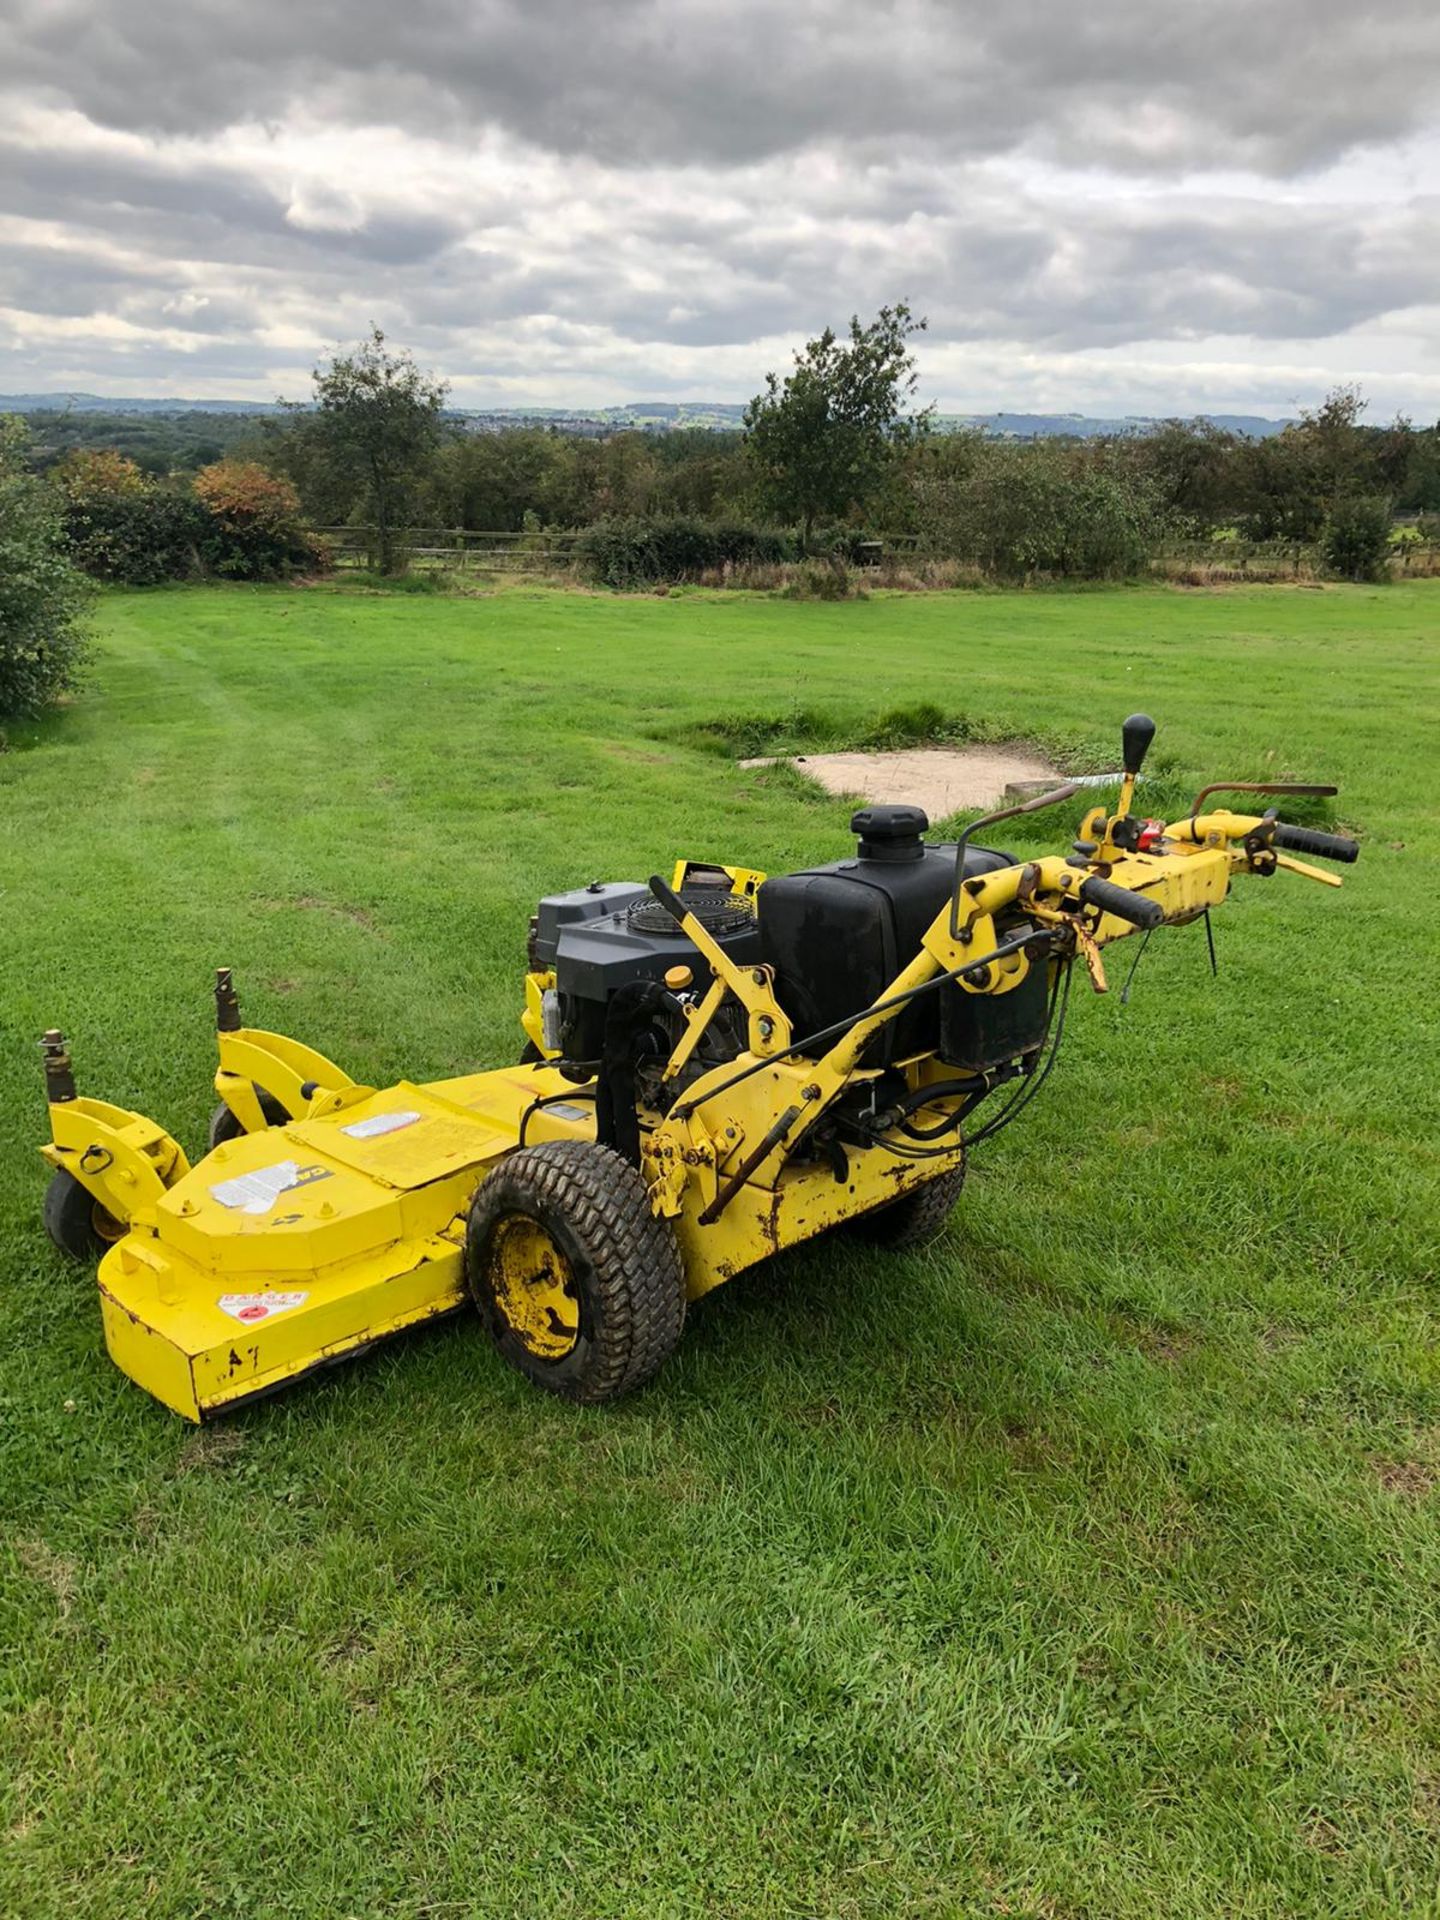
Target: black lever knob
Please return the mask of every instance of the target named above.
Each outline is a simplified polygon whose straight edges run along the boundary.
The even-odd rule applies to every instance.
[[[1146,714],[1136,713],[1125,719],[1122,730],[1123,768],[1127,775],[1138,775],[1156,731],[1156,722]]]

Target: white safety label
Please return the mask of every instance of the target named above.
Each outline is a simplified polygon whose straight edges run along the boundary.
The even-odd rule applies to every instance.
[[[237,1320],[249,1324],[260,1322],[287,1310],[303,1305],[308,1298],[308,1291],[277,1292],[243,1294],[228,1294],[220,1297],[217,1303],[221,1310]]]
[[[419,1112],[402,1111],[374,1115],[345,1126],[340,1129],[344,1134],[353,1138],[363,1140],[385,1135],[416,1123],[423,1117]]]
[[[260,1215],[269,1212],[280,1194],[299,1183],[299,1169],[295,1160],[286,1160],[270,1166],[223,1181],[210,1188],[211,1196],[222,1205],[254,1215]]]

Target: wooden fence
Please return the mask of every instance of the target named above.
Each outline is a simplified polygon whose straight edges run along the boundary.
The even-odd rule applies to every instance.
[[[415,568],[463,573],[489,572],[547,574],[572,572],[576,563],[577,531],[518,532],[409,527],[395,536]],[[1191,571],[1238,579],[1273,580],[1318,578],[1325,570],[1317,549],[1304,543],[1224,540],[1165,544],[1152,555],[1152,570],[1163,577],[1178,578]],[[375,530],[368,526],[310,528],[327,544],[339,569],[362,569],[374,563]],[[1395,578],[1440,576],[1440,545],[1408,541],[1391,549],[1391,571]],[[899,533],[868,543],[860,563],[873,565],[919,558],[920,536]]]
[[[395,535],[414,567],[452,571],[552,572],[569,570],[573,565],[576,534],[561,532],[536,533],[408,527]],[[364,568],[373,564],[376,546],[375,529],[363,526],[313,527],[309,531],[326,543],[338,568]]]

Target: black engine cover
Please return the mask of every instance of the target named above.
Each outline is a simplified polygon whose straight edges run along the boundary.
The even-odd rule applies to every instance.
[[[603,1048],[607,1008],[615,993],[638,982],[661,983],[667,970],[679,964],[692,965],[699,988],[709,983],[709,971],[693,944],[644,885],[611,882],[600,896],[586,890],[541,901],[534,949],[537,962],[554,968],[561,1009],[563,1053],[568,1060],[598,1060]],[[682,890],[681,899],[734,960],[754,964],[760,959],[760,939],[753,902],[712,888]]]

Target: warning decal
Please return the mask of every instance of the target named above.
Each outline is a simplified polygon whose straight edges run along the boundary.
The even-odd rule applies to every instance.
[[[340,1130],[348,1136],[362,1140],[384,1135],[417,1123],[423,1116],[413,1110],[375,1115],[344,1126]]]
[[[237,1320],[247,1324],[258,1323],[286,1310],[303,1305],[308,1298],[308,1291],[281,1291],[244,1294],[228,1294],[220,1297],[217,1303],[221,1310]]]
[[[210,1188],[211,1196],[222,1205],[252,1215],[264,1215],[270,1211],[281,1193],[332,1177],[332,1169],[317,1165],[298,1166],[294,1160],[287,1160],[216,1184]]]

